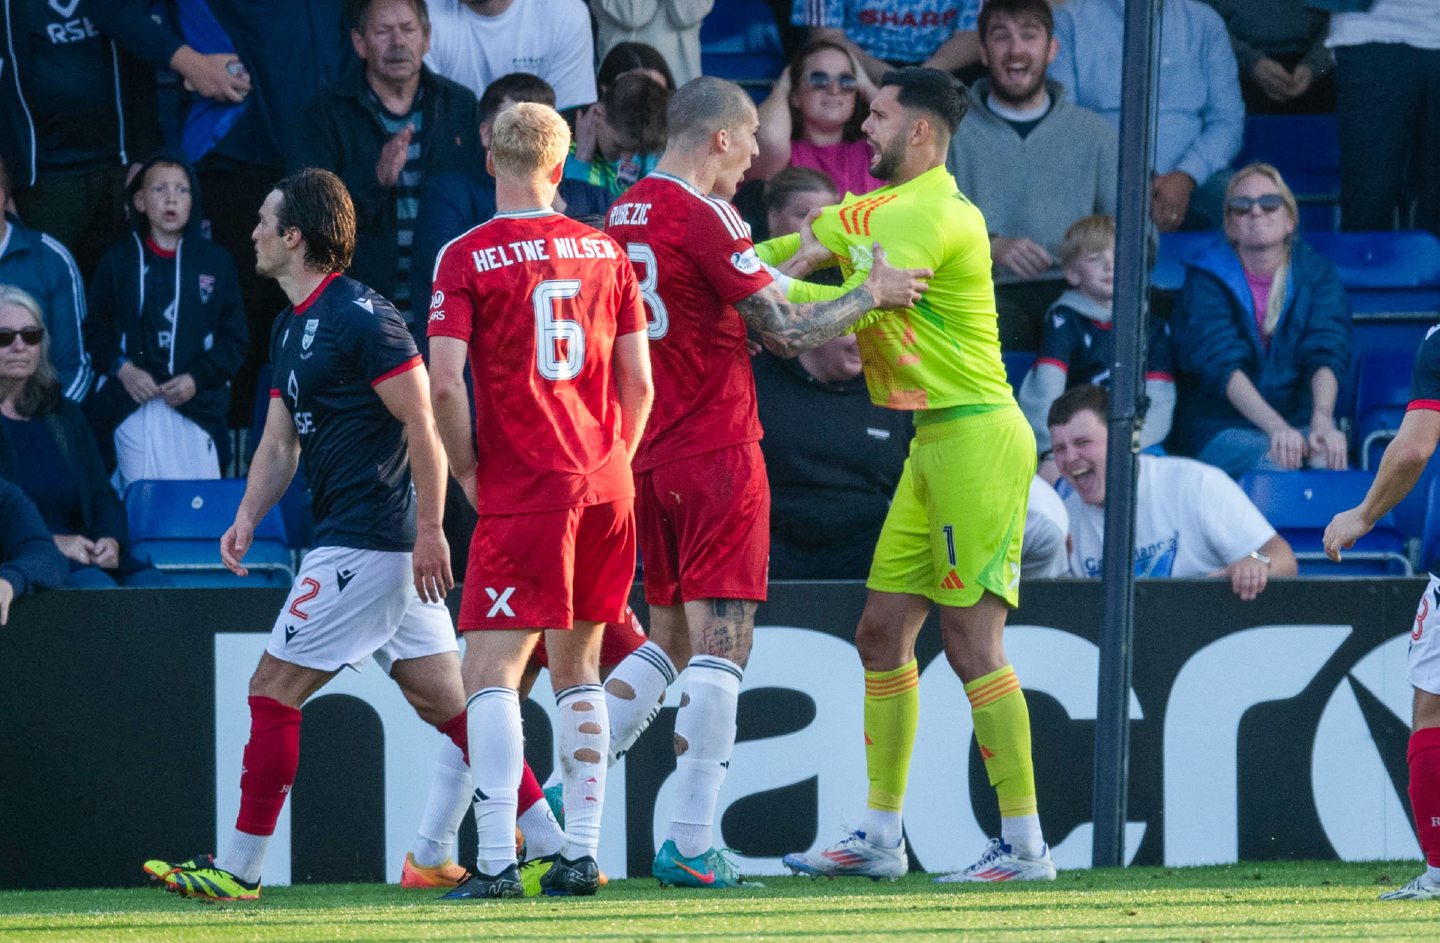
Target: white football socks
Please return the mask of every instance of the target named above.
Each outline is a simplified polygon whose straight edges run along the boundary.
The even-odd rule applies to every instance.
[[[903,837],[903,821],[901,812],[867,808],[863,814],[860,831],[868,842],[881,848],[897,848]]]
[[[1001,839],[1010,846],[1013,852],[1021,857],[1032,859],[1040,859],[1044,853],[1045,848],[1038,814],[1001,818]]]
[[[494,876],[516,861],[515,835],[518,788],[523,760],[523,736],[518,692],[508,688],[493,687],[480,690],[467,702],[467,730],[473,788],[473,804],[478,834],[477,867],[482,874]]]
[[[428,794],[412,852],[415,863],[423,867],[436,867],[452,859],[454,840],[470,802],[472,788],[470,771],[458,746],[447,737],[443,741],[435,766]]]
[[[565,816],[565,845],[562,855],[569,860],[596,855],[598,851],[609,750],[609,723],[604,692],[598,684],[574,685],[557,693],[557,738],[562,776]]]
[[[653,642],[647,641],[618,664],[605,683],[607,709],[611,726],[609,752],[609,762],[612,766],[632,745],[658,714],[667,687],[676,680],[677,671],[665,651]]]
[[[566,838],[547,801],[542,798],[520,813],[517,824],[524,835],[527,861],[559,853],[563,850]]]
[[[737,664],[718,656],[696,655],[690,661],[686,689],[676,716],[677,774],[678,793],[671,818],[668,835],[683,857],[702,855],[712,847],[715,811],[735,742],[738,697],[743,671]]]
[[[224,852],[216,858],[215,867],[228,872],[247,884],[257,883],[260,879],[263,862],[271,836],[254,835],[233,828],[231,838]]]

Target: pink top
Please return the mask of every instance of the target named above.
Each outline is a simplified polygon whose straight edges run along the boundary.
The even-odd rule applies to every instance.
[[[1257,275],[1245,270],[1244,275],[1251,294],[1255,320],[1263,343],[1268,347],[1270,335],[1265,332],[1264,326],[1270,291],[1274,279],[1273,275]]]
[[[863,194],[881,186],[883,182],[869,175],[870,152],[865,140],[844,141],[830,145],[818,146],[797,138],[791,145],[791,166],[810,168],[824,172],[834,180],[842,196],[846,193]]]

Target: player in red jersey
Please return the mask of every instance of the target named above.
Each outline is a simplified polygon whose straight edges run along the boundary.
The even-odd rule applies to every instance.
[[[518,688],[527,662],[543,630],[560,717],[557,729],[567,816],[566,845],[540,883],[546,893],[588,895],[598,890],[597,853],[610,731],[598,675],[602,625],[622,619],[636,561],[631,464],[652,398],[644,315],[633,270],[613,239],[551,210],[569,143],[569,129],[553,108],[523,102],[496,118],[486,165],[497,179],[497,217],[450,242],[437,260],[429,324],[434,408],[453,474],[481,516],[473,537],[459,627],[469,633],[462,668],[466,688],[470,755],[479,843],[476,875],[447,895],[448,899],[522,896],[515,852],[516,803],[523,753]],[[467,357],[474,380],[475,422],[466,401],[463,372]]]
[[[920,296],[928,272],[890,269],[877,245],[875,266],[838,289],[809,285],[766,268],[756,256],[746,225],[728,202],[756,152],[757,113],[747,93],[729,81],[703,77],[686,84],[670,99],[667,147],[655,171],[622,195],[610,211],[606,230],[624,247],[637,271],[647,315],[656,389],[655,409],[635,460],[638,519],[651,638],[607,680],[615,753],[626,749],[683,663],[691,670],[676,720],[678,799],[652,871],[662,883],[715,888],[741,883],[733,863],[713,844],[713,826],[717,799],[733,749],[739,688],[750,650],[755,609],[766,598],[769,500],[746,336],[748,324],[772,350],[792,355],[838,336],[873,308],[909,307]],[[806,257],[803,272],[815,267],[816,257]]]

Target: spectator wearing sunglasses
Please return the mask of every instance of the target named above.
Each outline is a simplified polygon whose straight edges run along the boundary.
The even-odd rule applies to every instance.
[[[1333,421],[1337,391],[1346,379],[1350,357],[1351,317],[1335,265],[1296,238],[1297,208],[1293,194],[1274,166],[1255,162],[1235,173],[1226,190],[1224,238],[1187,262],[1187,276],[1175,314],[1175,347],[1180,370],[1176,430],[1177,448],[1236,477],[1251,469],[1346,468],[1346,437]]]
[[[36,504],[58,550],[70,561],[66,587],[169,586],[169,579],[129,554],[125,510],[107,478],[90,426],[78,406],[62,397],[58,377],[48,355],[50,340],[37,301],[21,289],[0,285],[0,477],[16,484]]]
[[[882,184],[869,174],[870,150],[860,131],[876,88],[850,51],[835,41],[818,40],[802,48],[776,82],[771,93],[759,109],[760,130],[757,139],[759,152],[746,176],[750,180],[766,180],[788,166],[805,167],[821,171],[835,181],[840,193],[866,193]]]
[[[68,399],[81,403],[90,391],[94,375],[82,332],[86,314],[86,300],[83,280],[75,259],[58,239],[23,224],[17,216],[3,211],[11,194],[11,182],[6,165],[0,159],[0,284],[14,286],[35,298],[45,316],[53,362],[62,393]]]

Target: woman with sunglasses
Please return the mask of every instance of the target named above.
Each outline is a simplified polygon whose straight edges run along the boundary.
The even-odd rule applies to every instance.
[[[56,371],[49,357],[49,339],[38,303],[25,291],[0,284],[0,477],[17,485],[36,504],[60,551],[70,564],[66,587],[170,586],[169,578],[129,555],[125,509],[109,484],[92,431],[78,406],[62,397]]]
[[[1349,306],[1335,266],[1296,237],[1298,210],[1293,194],[1275,167],[1258,162],[1240,169],[1226,189],[1224,238],[1188,260],[1185,284],[1175,314],[1175,348],[1180,369],[1176,431],[1180,450],[1237,476],[1254,469],[1347,468],[1346,436],[1335,424],[1336,398],[1349,370],[1351,325]]]
[[[882,184],[869,174],[870,152],[859,130],[868,112],[868,103],[877,89],[846,48],[828,40],[818,40],[803,48],[775,83],[772,92],[759,108],[758,154],[747,174],[747,180],[766,180],[787,166],[807,167],[824,172],[835,181],[841,192],[866,193]]]

